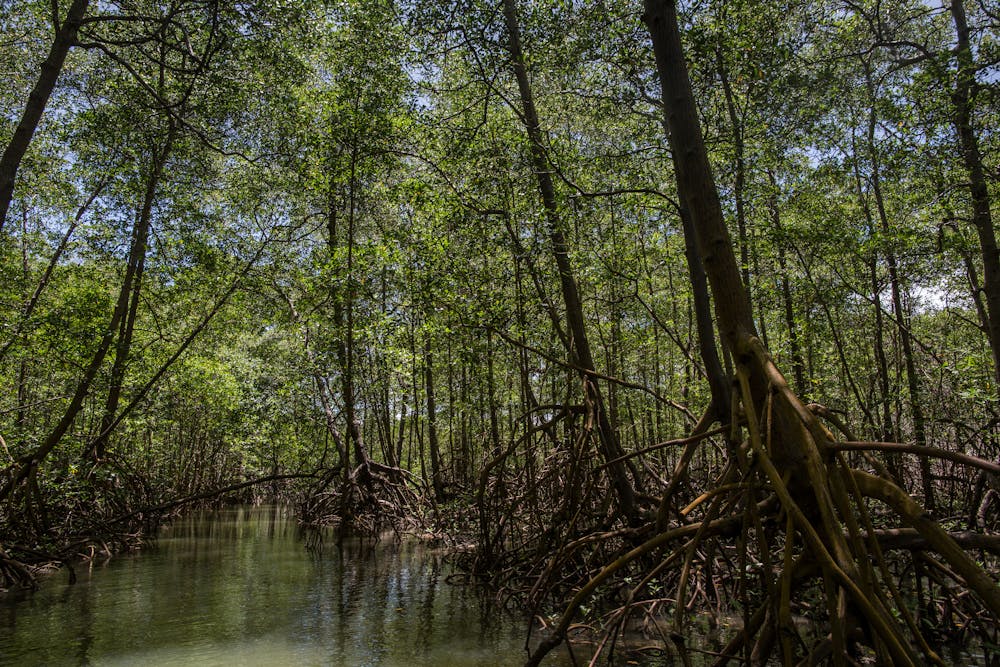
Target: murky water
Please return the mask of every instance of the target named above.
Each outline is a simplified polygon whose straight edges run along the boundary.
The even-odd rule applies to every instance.
[[[43,581],[38,592],[0,595],[0,665],[285,666],[387,667],[516,666],[524,663],[524,619],[501,613],[472,588],[445,581],[452,570],[439,551],[418,543],[388,540],[375,544],[350,539],[313,552],[306,549],[293,518],[283,509],[273,507],[194,514],[166,528],[155,546],[135,555],[118,556],[103,564],[77,565],[78,582],[70,586],[65,570]],[[983,653],[948,652],[947,664],[983,665]],[[564,646],[553,652],[544,665],[563,667],[573,664]],[[668,652],[640,662],[647,667],[681,664]],[[718,650],[718,638],[701,635],[690,644]],[[693,664],[708,664],[711,655],[695,649]],[[620,656],[616,664],[638,665],[634,657]],[[586,665],[586,646],[577,646],[577,657]]]
[[[440,553],[419,544],[388,541],[374,545],[349,540],[315,554],[306,550],[292,518],[279,508],[234,510],[194,515],[167,527],[155,547],[133,556],[118,556],[105,565],[77,566],[78,583],[68,586],[65,571],[52,576],[33,594],[0,596],[0,665],[293,665],[377,666],[521,665],[525,659],[523,621],[502,616],[468,587],[448,584],[445,579],[450,570]],[[545,664],[567,664],[564,652]]]

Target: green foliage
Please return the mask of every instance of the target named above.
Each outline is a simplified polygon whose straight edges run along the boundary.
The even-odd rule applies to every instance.
[[[481,1],[208,3],[186,0],[174,3],[129,2],[138,20],[125,17],[125,3],[96,3],[18,177],[13,213],[0,241],[0,430],[13,457],[32,452],[58,422],[109,324],[155,157],[175,131],[151,204],[152,224],[119,410],[131,406],[113,433],[110,453],[173,494],[193,493],[256,475],[314,470],[337,464],[332,437],[346,434],[346,404],[355,403],[369,456],[422,475],[428,463],[427,370],[432,372],[447,481],[470,493],[484,461],[531,429],[537,406],[580,404],[579,383],[565,365],[558,272],[546,247],[549,222],[542,213],[497,6]],[[969,280],[982,270],[949,97],[956,67],[947,15],[922,3],[767,3],[748,1],[686,4],[685,35],[708,144],[734,238],[746,249],[755,315],[785,370],[794,353],[802,358],[810,398],[843,411],[868,434],[880,433],[877,406],[891,401],[891,420],[903,440],[913,433],[912,418],[897,398],[907,393],[897,317],[912,331],[927,411],[938,445],[986,455],[998,408],[990,354]],[[635,3],[521,2],[526,56],[573,264],[600,371],[624,382],[608,389],[616,427],[628,451],[684,434],[709,401],[692,320],[692,297],[653,65]],[[0,141],[6,142],[44,53],[51,28],[46,2],[0,5]],[[84,493],[79,457],[96,436],[117,350],[112,350],[97,373],[84,407],[40,474],[47,495]],[[995,82],[983,68],[975,121],[989,173],[997,170]],[[990,64],[999,46],[989,17],[976,7],[970,16],[979,60]],[[560,433],[515,449],[510,465],[538,463],[555,454]],[[905,313],[890,313],[886,257],[898,261]],[[876,325],[885,337],[887,395],[881,390],[871,340]],[[348,373],[356,395],[343,395]],[[320,398],[330,399],[332,427]],[[877,224],[879,204],[889,227]]]

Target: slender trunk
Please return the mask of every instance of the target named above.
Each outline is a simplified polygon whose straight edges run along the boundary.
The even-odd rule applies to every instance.
[[[611,330],[608,337],[604,342],[604,366],[607,370],[608,375],[615,377],[619,375],[621,367],[617,362],[617,351],[619,347],[621,314],[617,298],[612,287],[609,300],[610,306]],[[616,386],[612,384],[607,387],[607,392],[605,400],[609,423],[621,443],[620,429],[621,421],[620,413],[619,394]]]
[[[459,478],[464,486],[468,484],[472,457],[469,430],[470,415],[468,390],[469,382],[467,364],[463,356],[461,360],[461,373],[459,393],[459,410],[460,432],[459,443],[460,447]]]
[[[393,427],[391,389],[392,381],[392,376],[387,358],[384,353],[380,353],[378,366],[381,376],[380,407],[380,420],[382,424],[383,440],[380,444],[387,464],[392,467],[399,467],[399,456],[396,448]],[[387,269],[383,267],[380,278],[381,313],[389,313],[388,296]]]
[[[527,319],[524,304],[524,297],[523,274],[519,257],[515,257],[515,280],[516,314],[518,329],[518,340],[519,344],[517,352],[518,359],[520,400],[521,412],[526,413],[538,405],[531,382],[531,372],[526,344]]]
[[[141,218],[133,229],[130,252],[125,274],[112,315],[84,372],[62,416],[52,430],[35,450],[19,459],[12,465],[17,468],[4,486],[0,488],[0,500],[8,498],[13,490],[28,478],[31,473],[58,445],[82,409],[86,398],[114,341],[121,322],[127,311],[130,299],[141,238],[144,238],[148,231],[140,228]]]
[[[896,257],[891,249],[886,250],[886,259],[888,265],[893,312],[898,328],[903,355],[909,396],[909,402],[913,424],[915,445],[926,446],[925,418],[923,414],[922,399],[909,324],[909,319],[903,308]],[[935,496],[933,488],[933,480],[929,457],[919,457],[922,490],[924,498],[924,503],[929,512],[935,510]],[[873,185],[882,230],[887,236],[891,232],[883,204],[880,187],[878,183],[877,166],[875,168]]]
[[[957,49],[958,69],[955,89],[952,96],[954,108],[954,122],[960,143],[963,161],[969,180],[969,189],[972,202],[972,219],[978,235],[983,259],[983,288],[988,315],[987,332],[994,363],[994,378],[1000,391],[1000,259],[990,206],[990,197],[978,137],[973,124],[973,108],[976,84],[973,55],[970,43],[969,30],[963,0],[951,0],[951,12],[957,36]]]
[[[108,441],[119,405],[125,372],[131,348],[135,321],[138,309],[153,205],[163,170],[172,147],[176,132],[176,125],[171,121],[162,148],[154,148],[142,204],[136,227],[140,232],[136,239],[137,248],[130,261],[134,258],[135,265],[130,267],[134,276],[127,313],[120,324],[120,329],[115,348],[115,356],[111,372],[109,391],[100,423],[98,434],[89,446],[85,456],[97,460],[104,458]]]
[[[446,343],[446,362],[445,366],[447,370],[446,384],[447,388],[447,422],[448,444],[449,476],[451,480],[462,481],[457,471],[462,467],[455,448],[455,440],[456,430],[454,426],[454,421],[456,410],[456,406],[454,390],[454,365],[452,351],[452,341],[449,336]]]
[[[492,449],[492,457],[497,458],[501,452],[499,418],[499,409],[496,398],[495,363],[494,358],[496,353],[493,341],[493,331],[487,331],[487,408],[489,412],[490,441]]]
[[[784,319],[789,338],[790,353],[797,392],[804,397],[808,394],[808,387],[805,378],[805,366],[801,351],[798,329],[794,314],[794,307],[788,270],[780,209],[778,203],[778,196],[777,183],[774,173],[768,173],[772,188],[772,192],[768,202],[773,227],[777,237],[777,258],[780,275]]]
[[[879,395],[879,402],[882,423],[878,435],[881,440],[888,442],[894,442],[897,438],[891,414],[890,383],[888,364],[884,347],[884,320],[880,293],[881,287],[877,271],[877,260],[874,256],[868,261],[875,318],[874,337],[874,350],[878,380]]]
[[[330,287],[333,320],[336,336],[335,351],[340,372],[340,386],[347,436],[356,464],[360,465],[368,462],[360,420],[357,414],[354,380],[353,289],[353,258],[355,227],[357,182],[356,184],[357,146],[350,146],[350,153],[346,209],[346,260],[345,275],[332,277]],[[337,193],[332,181],[329,185],[327,205],[327,246],[331,261],[335,261],[341,243],[339,226]],[[345,474],[350,474],[350,467],[346,466]]]
[[[336,314],[340,301],[335,296],[334,303],[335,315],[340,333],[337,350],[342,373],[342,386],[345,415],[349,437],[353,445],[355,458],[359,464],[367,463],[368,457],[364,443],[360,419],[357,412],[355,383],[354,294],[355,289],[354,266],[354,253],[358,183],[356,174],[358,146],[352,146],[351,151],[346,235],[347,253],[346,275],[344,282],[346,286],[342,299],[341,314]]]
[[[739,116],[734,95],[721,48],[717,50],[717,63],[728,115],[731,127],[734,153],[734,185],[733,196],[735,201],[737,229],[739,238],[741,273],[747,302],[752,304],[750,273],[749,245],[745,209],[745,183],[746,177],[745,152],[743,133],[743,125]]]
[[[610,421],[600,389],[588,371],[594,371],[595,367],[583,316],[583,308],[569,254],[569,249],[559,214],[555,191],[544,146],[544,140],[533,98],[521,45],[520,30],[516,15],[515,0],[502,0],[508,36],[508,46],[519,91],[525,129],[528,137],[533,165],[548,226],[552,253],[557,267],[571,341],[571,362],[581,370],[580,374],[594,407],[602,456],[608,464],[608,473],[617,497],[620,511],[629,523],[638,522],[635,494],[625,466],[619,459],[623,454],[619,441]]]
[[[9,142],[0,160],[0,232],[2,232],[12,198],[17,172],[39,123],[42,115],[64,65],[67,54],[76,41],[77,34],[89,4],[89,0],[74,0],[61,24],[55,26],[53,41],[46,59],[42,62],[38,78],[30,93],[21,117]]]
[[[428,487],[424,446],[424,430],[419,418],[420,414],[420,395],[421,377],[418,365],[419,356],[418,352],[416,330],[416,323],[410,319],[408,332],[410,360],[411,358],[410,378],[414,404],[411,424],[407,444],[407,464],[412,466],[414,441],[419,449],[417,453],[422,484],[424,488]]]
[[[653,366],[653,385],[654,389],[658,394],[662,394],[663,390],[661,367],[661,356],[660,333],[659,327],[653,326],[653,354],[652,358]],[[662,434],[664,430],[664,414],[665,410],[661,401],[654,401],[651,415],[652,423],[652,435],[650,439],[651,442],[659,442],[662,438]]]
[[[891,244],[887,243],[885,251],[885,258],[887,263],[893,312],[898,328],[906,373],[915,444],[923,447],[926,443],[925,424],[919,379],[916,368],[908,318],[903,308],[897,258]],[[869,114],[867,133],[867,141],[872,172],[871,179],[871,186],[875,201],[880,230],[887,241],[891,238],[892,232],[887,213],[881,185],[881,167],[875,144],[876,119],[874,103]],[[935,501],[932,475],[929,457],[919,457],[922,489],[926,508],[930,511],[935,510]],[[875,92],[870,70],[865,72],[870,100],[875,101]]]
[[[712,407],[716,420],[724,422],[730,418],[731,406],[731,387],[728,375],[723,368],[716,344],[715,329],[706,274],[697,247],[697,242],[692,219],[687,206],[682,206],[680,215],[684,232],[685,254],[690,276],[696,328],[700,355],[705,367],[712,398]]]
[[[441,467],[440,447],[437,430],[436,415],[437,410],[435,400],[433,366],[434,365],[430,334],[426,332],[424,343],[424,372],[428,443],[431,462],[431,479],[435,497],[439,501],[444,500],[445,490]]]
[[[100,182],[82,205],[78,208],[73,220],[67,228],[46,267],[33,292],[28,299],[23,309],[19,321],[7,341],[0,350],[0,362],[2,362],[10,348],[18,339],[21,332],[32,316],[42,294],[50,282],[53,273],[66,249],[73,234],[87,211],[109,182],[106,178]]]
[[[399,403],[400,407],[399,422],[394,451],[394,458],[391,465],[399,466],[403,466],[403,447],[405,438],[407,431],[406,425],[407,421],[407,402],[408,398],[404,392]]]
[[[16,388],[16,409],[15,424],[18,436],[23,437],[28,409],[28,392],[27,388],[28,368],[27,358],[22,356],[18,366],[18,374]],[[22,274],[26,285],[28,280],[30,268],[28,248],[27,219],[27,211],[25,210],[22,219],[21,247],[22,263]],[[8,348],[18,337],[16,331],[0,353],[0,362]],[[34,300],[29,298],[29,308],[33,308]],[[27,315],[21,322],[27,321]]]
[[[896,434],[891,415],[891,400],[888,364],[885,353],[884,333],[885,331],[881,300],[881,291],[882,287],[877,274],[878,252],[874,249],[868,261],[875,320],[874,339],[874,351],[880,391],[879,403],[881,422],[877,429],[882,440],[895,442]],[[866,220],[869,234],[874,237],[877,232],[871,207],[867,198],[860,170],[860,157],[852,136],[853,169],[858,200]],[[889,456],[886,460],[899,481],[903,479],[899,474],[897,457]],[[874,115],[870,115],[870,120],[874,120]]]
[[[26,359],[21,359],[18,366],[18,375],[16,396],[17,404],[15,419],[16,432],[19,437],[23,437],[26,429],[27,423],[29,396],[27,380],[28,378],[28,363]]]

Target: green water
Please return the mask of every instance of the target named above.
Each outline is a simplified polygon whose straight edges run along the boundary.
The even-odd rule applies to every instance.
[[[137,554],[116,557],[106,562],[76,565],[78,581],[70,586],[65,570],[43,580],[39,591],[0,595],[0,665],[189,666],[290,666],[385,667],[520,666],[524,661],[525,619],[502,613],[477,589],[446,582],[452,571],[442,551],[414,542],[344,540],[337,544],[330,538],[321,550],[307,550],[292,516],[281,508],[267,507],[194,514],[166,527],[154,546]],[[681,663],[668,653],[640,660],[621,655],[614,664],[664,667]],[[947,665],[980,665],[986,657],[980,652],[946,652]],[[553,652],[544,664],[550,667],[573,665],[564,645]],[[718,638],[704,634],[690,638],[691,647],[719,648]],[[578,664],[585,665],[589,657],[585,646],[576,645]],[[710,664],[710,655],[695,650],[693,664]]]
[[[420,544],[387,540],[375,545],[349,540],[310,553],[300,538],[293,518],[278,507],[196,514],[166,527],[155,546],[133,556],[118,556],[105,564],[77,565],[78,582],[69,586],[66,571],[46,579],[37,593],[0,595],[0,665],[293,665],[380,666],[521,665],[525,659],[523,620],[503,616],[470,587],[449,584],[444,580],[451,571],[440,552]],[[570,664],[564,651],[552,657],[548,665]]]

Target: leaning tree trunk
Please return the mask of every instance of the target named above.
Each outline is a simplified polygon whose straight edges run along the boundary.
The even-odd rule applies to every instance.
[[[0,231],[2,231],[13,195],[15,181],[18,169],[40,121],[42,115],[60,74],[70,48],[75,44],[78,32],[89,4],[89,0],[74,0],[61,24],[55,25],[55,32],[48,56],[42,63],[37,81],[31,91],[19,122],[0,160]],[[58,14],[53,18],[58,22]]]
[[[109,438],[115,424],[128,361],[131,351],[135,320],[138,312],[153,205],[164,168],[176,135],[176,124],[170,119],[167,134],[161,147],[154,146],[142,204],[136,226],[138,234],[135,240],[136,247],[129,260],[135,263],[128,267],[133,276],[127,312],[120,323],[110,378],[109,390],[97,435],[87,449],[84,458],[104,459]]]
[[[59,444],[83,407],[84,403],[114,341],[121,322],[126,315],[132,291],[139,254],[145,252],[144,240],[148,235],[149,218],[139,216],[133,228],[129,256],[123,281],[111,317],[85,370],[63,414],[53,429],[33,451],[21,457],[3,471],[7,478],[0,488],[0,502],[10,499],[16,488],[27,480],[37,468]]]

